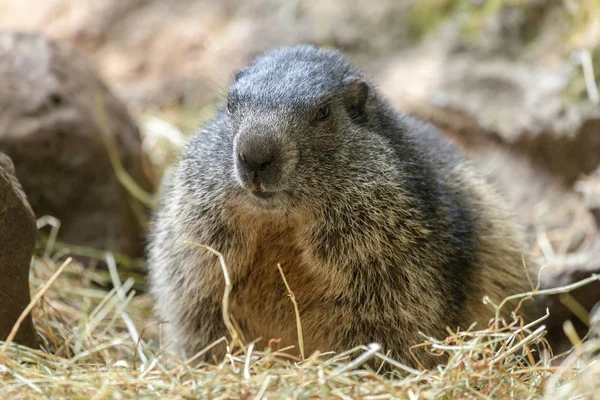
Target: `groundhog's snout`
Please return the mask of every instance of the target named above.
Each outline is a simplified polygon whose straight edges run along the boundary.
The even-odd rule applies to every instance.
[[[235,143],[234,149],[235,165],[238,179],[243,186],[251,190],[252,193],[260,197],[267,197],[279,189],[281,178],[281,167],[283,162],[282,157],[281,145],[276,136],[268,134],[259,135],[246,133],[239,135]]]

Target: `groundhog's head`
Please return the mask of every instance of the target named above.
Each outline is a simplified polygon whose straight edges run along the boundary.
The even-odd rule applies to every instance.
[[[227,101],[227,117],[234,133],[232,154],[233,160],[233,177],[249,196],[253,204],[268,208],[319,196],[325,188],[341,184],[337,176],[355,164],[356,142],[366,139],[371,90],[358,70],[343,56],[337,51],[320,49],[309,46],[295,46],[271,51],[258,58],[248,67],[239,71],[229,89]]]

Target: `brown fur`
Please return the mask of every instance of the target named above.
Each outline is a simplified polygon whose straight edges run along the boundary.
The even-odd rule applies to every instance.
[[[165,196],[154,222],[149,261],[152,287],[158,316],[168,322],[169,336],[189,356],[226,334],[221,312],[224,280],[215,258],[209,251],[183,244],[185,240],[208,245],[223,254],[231,275],[230,314],[248,340],[262,338],[259,347],[273,338],[281,338],[281,346],[298,345],[295,311],[276,266],[280,263],[299,306],[306,354],[318,351],[340,351],[377,341],[399,361],[416,366],[408,348],[423,341],[421,333],[443,339],[447,327],[466,329],[474,322],[485,328],[495,311],[481,301],[486,294],[497,304],[508,295],[531,289],[522,265],[523,245],[520,230],[495,192],[433,127],[396,113],[351,64],[337,52],[301,47],[270,52],[238,76],[231,89],[228,107],[199,133],[186,149],[173,173],[165,178]],[[250,176],[239,152],[246,152],[256,164],[269,165],[271,169]],[[420,362],[429,367],[444,361],[421,350],[417,352]],[[254,192],[257,179],[274,197],[262,201]],[[226,346],[216,346],[207,356],[222,357]],[[317,102],[312,98],[316,87],[327,93]],[[328,101],[332,110],[323,111],[323,101]],[[312,117],[317,111],[322,117],[317,124]]]

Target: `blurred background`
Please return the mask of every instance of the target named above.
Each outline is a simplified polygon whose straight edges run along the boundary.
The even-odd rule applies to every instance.
[[[104,1],[70,0],[22,1],[0,0],[0,149],[9,155],[37,217],[50,215],[37,224],[47,236],[39,251],[47,251],[49,239],[55,251],[101,259],[97,250],[114,250],[120,265],[139,265],[132,262],[142,255],[147,212],[154,205],[153,193],[162,175],[188,137],[211,116],[234,72],[267,48],[298,43],[310,43],[338,48],[353,56],[397,107],[433,122],[495,181],[527,229],[530,247],[536,259],[547,266],[545,274],[549,284],[565,284],[600,269],[600,113],[597,81],[600,77],[600,3],[596,0],[464,0],[298,1],[108,0]],[[588,308],[599,298],[597,286],[584,297]]]

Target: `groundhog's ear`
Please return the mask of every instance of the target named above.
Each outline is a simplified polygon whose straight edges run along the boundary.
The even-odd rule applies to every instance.
[[[351,76],[344,79],[344,83],[346,88],[345,97],[346,108],[351,118],[355,120],[363,120],[366,116],[366,103],[369,93],[369,87],[367,83],[359,77],[355,76]]]

